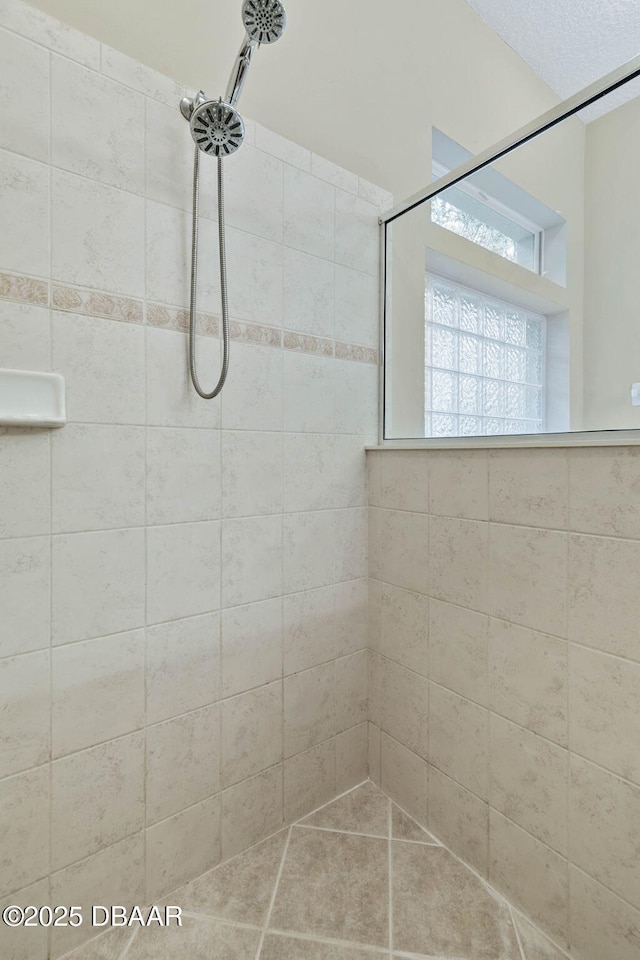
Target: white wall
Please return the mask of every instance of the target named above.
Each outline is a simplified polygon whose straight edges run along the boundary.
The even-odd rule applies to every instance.
[[[409,195],[430,180],[430,131],[433,124],[475,153],[482,150],[557,102],[557,97],[463,0],[287,0],[289,23],[286,34],[275,46],[258,51],[241,102],[242,109],[269,127],[392,191],[398,197]],[[148,65],[212,95],[222,95],[242,37],[241,0],[183,0],[179,3],[153,0],[40,0],[34,5]]]

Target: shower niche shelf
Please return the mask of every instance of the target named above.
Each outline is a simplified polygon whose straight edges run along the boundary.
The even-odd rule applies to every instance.
[[[66,424],[65,379],[58,374],[6,369],[0,369],[0,427],[25,427],[58,428]]]

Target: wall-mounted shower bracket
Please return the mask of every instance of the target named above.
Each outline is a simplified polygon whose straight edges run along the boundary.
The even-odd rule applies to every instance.
[[[190,121],[193,113],[196,108],[209,100],[205,94],[201,89],[194,98],[184,97],[180,102],[180,110],[184,118],[188,121]]]

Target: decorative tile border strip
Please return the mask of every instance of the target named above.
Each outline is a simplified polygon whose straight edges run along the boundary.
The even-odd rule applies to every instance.
[[[377,365],[379,358],[378,351],[376,348],[336,341],[335,346],[335,358],[370,364]]]
[[[284,336],[284,348],[291,351],[308,353],[320,356],[329,357],[334,357],[334,342],[331,340],[320,338],[309,335],[285,331]]]
[[[52,289],[52,307],[57,310],[125,322],[142,324],[144,320],[144,309],[142,301],[94,290],[65,286],[54,283]]]
[[[149,302],[146,311],[147,323],[157,328],[168,329],[185,333],[189,331],[189,310],[171,307]],[[217,318],[210,314],[198,313],[197,333],[204,336],[217,337],[219,333],[219,327]]]
[[[10,300],[42,306],[49,306],[49,285],[47,281],[28,277],[5,273],[0,273],[0,299]]]
[[[343,359],[374,365],[378,364],[378,352],[375,348],[331,340],[293,331],[283,331],[279,328],[243,321],[232,320],[230,324],[230,336],[235,341],[329,358]],[[53,282],[52,287],[52,309],[93,317],[138,324],[145,324],[145,305],[143,301],[95,290],[69,286]],[[43,306],[49,306],[49,281],[14,274],[0,273],[0,299]],[[189,310],[152,302],[146,302],[146,322],[153,327],[187,333],[189,325]],[[198,313],[198,334],[217,338],[220,334],[220,320],[212,314]]]
[[[280,348],[282,347],[282,332],[280,329],[246,322],[232,321],[230,323],[230,335],[231,339],[242,342],[258,345],[262,345]]]

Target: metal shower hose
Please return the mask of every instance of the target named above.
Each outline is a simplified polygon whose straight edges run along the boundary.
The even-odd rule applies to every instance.
[[[191,378],[196,392],[204,399],[212,399],[218,396],[224,386],[228,373],[230,345],[227,280],[225,229],[223,159],[219,156],[217,160],[217,195],[219,252],[221,297],[223,356],[219,379],[213,391],[206,393],[199,383],[196,361],[197,291],[198,251],[199,201],[200,151],[196,146],[194,160],[192,249],[190,315],[189,359]]]

